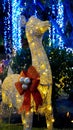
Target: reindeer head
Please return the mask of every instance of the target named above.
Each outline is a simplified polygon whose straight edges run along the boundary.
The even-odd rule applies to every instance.
[[[42,36],[45,32],[46,31],[49,29],[50,25],[49,21],[42,21],[39,19],[33,16],[32,17],[31,16],[26,24],[26,34],[28,38],[28,35],[33,36],[38,36],[36,37]]]

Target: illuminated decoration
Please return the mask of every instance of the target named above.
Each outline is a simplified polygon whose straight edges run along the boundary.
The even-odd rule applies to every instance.
[[[59,47],[63,49],[64,43],[66,39],[64,35],[63,36],[64,32],[64,9],[63,2],[61,2],[61,0],[56,1],[53,0],[51,1],[50,2],[51,9],[52,15],[53,16],[49,16],[49,11],[48,14],[51,24],[51,30],[49,30],[49,40],[50,42],[51,40],[50,45],[53,45],[53,47]]]
[[[38,88],[43,98],[43,100],[45,99],[43,107],[39,108],[39,112],[43,113],[43,111],[45,112],[47,127],[51,130],[52,128],[52,123],[51,121],[52,117],[51,113],[52,111],[51,100],[52,84],[52,77],[50,65],[47,57],[42,44],[42,41],[44,33],[48,30],[50,26],[49,21],[42,21],[37,18],[36,18],[32,16],[26,24],[26,36],[28,40],[29,46],[31,51],[32,61],[32,65],[35,66],[36,70],[39,72],[40,76],[40,86],[39,84]],[[47,110],[47,108],[48,108],[51,107],[51,110]],[[45,97],[46,95],[46,99]]]
[[[3,0],[3,11],[5,11],[6,5],[5,7],[6,3],[6,0]]]
[[[67,53],[68,52],[69,54],[71,51],[73,55],[73,48],[69,48],[65,47]]]
[[[36,3],[36,0],[33,0],[34,3]]]
[[[20,0],[19,1],[15,0],[12,0],[12,43],[13,49],[16,53],[17,50],[21,50],[21,32],[20,19],[20,13],[21,15],[20,6]]]
[[[63,2],[60,1],[62,0],[59,0],[57,6],[57,20],[56,20],[63,33],[64,33],[64,7]],[[58,46],[62,48],[64,47],[64,42],[62,38],[62,35],[61,37],[58,33],[56,36],[56,39],[58,39]]]
[[[29,46],[31,51],[32,59],[32,66],[34,66],[37,71],[40,75],[40,84],[38,85],[38,89],[40,93],[43,100],[43,104],[38,108],[37,112],[45,115],[46,119],[47,128],[51,130],[52,130],[54,119],[53,120],[52,109],[51,99],[52,89],[52,75],[50,65],[46,54],[44,48],[42,44],[42,39],[45,32],[46,31],[49,29],[50,25],[48,21],[42,21],[39,19],[35,17],[31,16],[27,23],[26,24],[26,36],[28,40]],[[15,83],[19,80],[20,76],[21,75],[15,74],[10,74],[12,75],[8,75],[3,82],[2,87],[2,100],[3,102],[8,104],[9,103],[11,107],[11,103],[17,108],[19,109],[22,104],[23,100],[23,96],[20,96],[18,93],[18,92],[15,87]],[[22,122],[24,126],[25,130],[31,130],[33,118],[33,112],[36,112],[35,107],[35,103],[31,94],[31,104],[30,111],[26,113],[25,110],[22,114],[21,112],[22,120]],[[33,68],[32,71],[33,73]],[[28,69],[29,71],[29,68]],[[31,76],[31,73],[30,74]]]
[[[35,11],[34,15],[37,16],[36,4],[36,0],[33,0],[33,2],[35,5]]]
[[[49,42],[49,46],[53,45],[52,44],[51,39],[51,26],[49,29],[49,36],[48,40]]]
[[[22,71],[21,70],[20,77],[16,83],[15,84],[16,89],[18,90],[19,94],[24,96],[24,99],[22,105],[19,110],[20,113],[24,112],[25,109],[25,112],[29,112],[31,109],[31,107],[33,104],[31,102],[32,99],[31,96],[33,97],[33,100],[35,104],[35,111],[37,110],[39,106],[41,106],[43,102],[40,92],[38,90],[38,86],[40,82],[40,78],[39,74],[36,70],[34,66],[30,66],[27,71],[28,72]],[[19,80],[23,77],[25,80],[27,77],[30,78],[31,84],[29,83],[25,83],[25,82],[24,80],[23,82]],[[27,87],[25,87],[26,84]],[[27,91],[24,90],[27,89]],[[34,107],[32,108],[33,110],[34,108]]]
[[[56,30],[53,24],[52,27],[52,33],[51,31],[52,35],[52,40],[51,38],[53,46],[55,46],[56,42]],[[55,14],[56,7],[53,3],[52,8],[52,13]]]
[[[68,20],[73,28],[73,18],[71,8],[71,1],[67,0],[66,0],[64,4],[64,8],[65,8],[68,19]],[[72,50],[73,46],[73,31],[69,33],[71,34],[69,36],[68,34],[69,42],[70,43],[72,44],[72,48],[70,48],[70,45],[66,45],[69,46],[69,48],[67,47],[70,52],[70,49],[73,53],[73,48]],[[67,33],[68,33],[68,32],[67,31]]]
[[[11,38],[11,16],[10,15],[11,11],[10,7],[11,9],[10,0],[4,1],[6,0],[4,0],[3,7],[3,11],[5,12],[6,10],[6,16],[4,18],[4,41],[5,53],[8,54],[6,53],[11,53],[12,51]],[[7,7],[6,8],[6,6],[7,6]]]
[[[5,16],[4,21],[4,45],[6,49],[4,50],[7,51],[7,18]]]
[[[64,6],[65,6],[67,15],[70,22],[73,28],[73,20],[72,13],[70,7],[70,1],[68,0],[66,0]]]
[[[45,32],[46,31],[47,31],[50,26],[49,22],[48,21],[44,22],[43,22],[37,18],[36,18],[32,16],[29,20],[26,25],[26,36],[28,40],[30,49],[31,49],[32,61],[32,65],[36,67],[38,72],[41,73],[41,79],[40,79],[42,84],[49,84],[50,82],[50,85],[52,81],[51,80],[51,73],[50,66],[48,62],[48,57],[47,59],[46,54],[42,45],[42,41],[43,35]],[[48,78],[49,75],[49,80]],[[44,77],[45,76],[47,77]]]

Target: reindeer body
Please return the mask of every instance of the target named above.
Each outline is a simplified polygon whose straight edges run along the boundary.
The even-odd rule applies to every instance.
[[[49,25],[48,21],[42,21],[32,16],[26,24],[26,35],[29,45],[31,52],[32,60],[32,64],[36,69],[39,72],[40,76],[40,83],[38,87],[38,89],[40,92],[42,96],[43,100],[43,104],[42,106],[38,108],[38,112],[43,113],[44,113],[46,118],[47,128],[50,130],[52,130],[52,107],[51,102],[52,86],[52,75],[50,65],[47,57],[43,47],[42,42],[43,35],[47,29],[48,29],[50,25]],[[19,105],[15,105],[17,104],[21,104],[23,99],[22,99],[23,97],[18,94],[17,90],[15,90],[14,84],[19,76],[18,74],[16,78],[16,76],[14,73],[12,76],[15,81],[12,80],[10,83],[7,83],[8,86],[7,89],[9,88],[9,84],[11,84],[10,86],[10,92],[12,89],[13,91],[13,95],[16,95],[11,98],[11,102],[13,103],[15,107],[19,108],[21,106]],[[33,113],[30,109],[29,115],[28,113],[24,113],[23,111],[22,116],[22,121],[24,125],[24,130],[31,130],[32,126],[31,123],[32,125],[33,118],[32,120]],[[9,80],[7,76],[7,79],[4,80],[3,85],[3,92],[4,96],[2,97],[8,96],[4,90],[5,90],[5,85],[7,81],[8,80]],[[13,98],[15,97],[15,101]],[[32,98],[32,102],[34,102],[33,100]],[[9,90],[7,90],[5,91],[9,91]],[[17,103],[19,102],[20,100],[20,103]],[[5,101],[4,99],[3,101]],[[13,86],[13,89],[12,88]],[[18,102],[17,101],[18,99]]]
[[[23,97],[19,95],[19,94],[15,87],[15,81],[16,83],[19,77],[19,74],[11,74],[7,76],[4,80],[2,86],[2,102],[7,104],[11,106],[12,105],[18,109],[19,109],[20,105],[21,106],[23,99]]]

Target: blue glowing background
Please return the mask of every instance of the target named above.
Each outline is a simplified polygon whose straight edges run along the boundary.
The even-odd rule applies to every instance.
[[[11,53],[12,49],[12,48],[16,51],[21,49],[22,48],[21,37],[23,32],[24,34],[25,28],[26,27],[21,27],[20,21],[20,17],[21,15],[26,17],[26,21],[28,20],[30,16],[35,15],[42,20],[49,20],[51,24],[52,25],[50,29],[47,33],[49,41],[48,47],[49,46],[53,45],[54,47],[58,47],[62,48],[66,47],[67,48],[73,48],[73,8],[73,4],[72,0],[71,1],[67,0],[62,1],[62,0],[28,0],[2,0],[0,2],[1,3],[1,7],[0,8],[3,13],[3,15],[1,15],[0,13],[0,19],[2,19],[4,21],[3,24],[4,29],[3,32],[1,30],[0,32],[3,33],[4,33],[4,44],[6,51],[6,53]],[[1,18],[1,17],[3,16],[3,18]]]

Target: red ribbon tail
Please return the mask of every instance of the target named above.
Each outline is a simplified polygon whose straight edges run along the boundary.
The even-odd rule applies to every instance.
[[[43,100],[39,91],[37,90],[34,92],[32,92],[33,97],[36,104],[36,109],[37,111],[38,107],[42,105]]]
[[[29,90],[27,90],[24,95],[24,100],[21,107],[20,106],[19,112],[21,112],[25,110],[27,113],[30,109],[31,105],[31,94]]]

